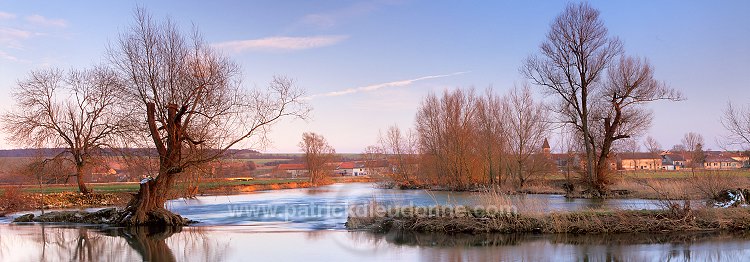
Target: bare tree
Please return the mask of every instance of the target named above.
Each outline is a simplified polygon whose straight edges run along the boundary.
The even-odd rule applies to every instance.
[[[735,106],[730,102],[724,112],[722,120],[721,119],[722,124],[728,132],[728,134],[722,137],[723,146],[728,147],[738,147],[744,150],[743,154],[746,157],[750,157],[750,107],[739,107]],[[743,166],[745,167],[750,166],[750,161],[744,161]]]
[[[19,82],[18,89],[11,94],[17,103],[15,110],[2,115],[3,129],[9,135],[9,140],[15,144],[39,147],[49,146],[65,148],[62,154],[68,156],[75,166],[75,176],[80,193],[89,194],[92,190],[86,186],[84,179],[84,167],[89,164],[97,150],[110,145],[116,137],[124,133],[125,127],[129,126],[126,120],[127,112],[115,110],[122,95],[122,84],[115,72],[105,67],[97,67],[87,70],[72,70],[67,73],[58,69],[45,69],[32,71],[26,79]]]
[[[705,154],[703,150],[704,139],[702,135],[698,133],[693,132],[689,132],[684,135],[681,141],[683,147],[686,152],[690,157],[689,166],[693,172],[696,167],[702,167],[705,160]]]
[[[329,145],[326,139],[321,135],[311,132],[305,132],[301,141],[298,145],[301,150],[304,154],[303,158],[312,184],[315,185],[320,185],[328,183],[330,179],[329,177],[332,172],[333,168],[330,164],[335,158],[335,149]]]
[[[381,147],[378,145],[371,145],[366,147],[362,153],[362,157],[365,162],[365,168],[367,168],[367,174],[373,177],[384,179],[385,178],[393,179],[392,174],[390,167],[387,162],[387,158]],[[394,182],[392,181],[386,181],[389,182]]]
[[[267,141],[265,136],[273,124],[285,117],[304,117],[308,111],[300,99],[304,93],[295,87],[290,79],[275,76],[267,90],[247,90],[240,87],[240,69],[236,64],[207,45],[196,30],[187,38],[174,23],[168,20],[161,22],[154,21],[144,9],[138,9],[135,13],[135,23],[120,35],[119,42],[109,50],[111,63],[120,71],[131,107],[136,113],[130,114],[140,119],[142,137],[156,149],[159,159],[158,175],[154,178],[142,180],[140,191],[128,205],[118,222],[127,225],[156,224],[179,225],[186,221],[165,209],[164,205],[177,178],[188,168],[214,160],[223,155],[231,147],[243,141],[259,145]]]
[[[661,144],[654,138],[650,136],[648,136],[643,143],[645,147],[650,153],[657,154],[661,152],[663,150]]]
[[[601,84],[607,67],[615,57],[619,56],[623,52],[622,44],[618,38],[608,36],[608,31],[599,17],[599,11],[593,8],[586,2],[578,4],[569,4],[564,12],[555,19],[545,41],[541,44],[540,49],[542,56],[530,56],[520,71],[535,84],[543,87],[546,93],[556,96],[560,99],[560,106],[557,110],[563,122],[574,126],[581,135],[586,155],[586,168],[587,178],[591,187],[596,187],[597,175],[594,168],[596,155],[592,131],[589,122],[595,87]]]
[[[416,120],[416,129],[419,139],[419,148],[421,159],[421,169],[422,175],[432,182],[458,189],[466,189],[472,183],[484,177],[481,173],[481,169],[475,149],[476,130],[475,125],[476,105],[477,97],[472,89],[468,91],[458,89],[453,91],[445,91],[441,97],[431,94],[423,101],[417,113]]]
[[[650,113],[641,107],[644,103],[656,100],[665,99],[678,100],[682,97],[678,93],[653,79],[653,70],[647,62],[640,59],[622,56],[623,52],[622,44],[618,38],[608,36],[608,31],[599,17],[599,11],[584,2],[577,4],[569,4],[564,12],[555,19],[545,41],[541,45],[540,49],[542,56],[530,56],[520,71],[535,84],[541,86],[546,93],[558,97],[560,106],[556,108],[561,121],[566,124],[571,125],[581,134],[586,155],[586,177],[591,188],[602,193],[607,183],[608,165],[613,142],[617,140],[627,138],[645,129],[650,123]]]
[[[627,139],[623,139],[619,145],[620,149],[619,151],[621,152],[636,153],[640,151],[640,146],[638,142],[639,141],[634,138],[631,138]]]
[[[694,132],[689,132],[685,134],[681,140],[681,143],[684,147],[686,151],[693,151],[697,148],[699,144],[704,144],[704,139],[702,135],[698,133]]]
[[[725,111],[721,122],[729,134],[724,137],[724,142],[729,145],[738,146],[746,150],[750,149],[750,107],[738,107],[729,102]]]
[[[668,87],[663,83],[654,79],[653,67],[644,59],[621,56],[619,60],[609,68],[607,81],[594,108],[591,122],[596,123],[597,130],[596,134],[601,136],[599,141],[591,140],[598,144],[593,145],[597,150],[598,156],[596,173],[598,179],[597,184],[601,186],[609,183],[606,176],[608,169],[608,161],[612,145],[616,140],[629,138],[645,132],[651,124],[653,114],[644,106],[649,102],[661,100],[679,101],[683,99],[681,94],[676,90]]]
[[[534,101],[529,87],[525,85],[522,89],[516,88],[512,89],[507,96],[504,102],[505,114],[507,117],[507,123],[509,148],[514,161],[515,173],[519,188],[523,188],[525,182],[541,171],[545,170],[543,161],[533,156],[541,155],[542,144],[549,135],[550,131],[550,121],[546,112],[543,104]]]
[[[681,144],[674,144],[670,150],[670,151],[676,153],[684,154],[686,150],[685,146]]]
[[[560,130],[560,140],[558,144],[561,151],[565,155],[561,155],[559,159],[552,159],[557,162],[556,165],[561,166],[561,171],[564,175],[566,179],[565,189],[567,193],[572,193],[574,189],[574,185],[572,177],[573,172],[577,173],[581,170],[580,165],[579,156],[582,151],[581,139],[578,139],[577,135],[580,134],[575,130],[571,130],[571,126],[563,126]]]
[[[508,131],[506,127],[507,115],[504,108],[505,104],[502,97],[491,90],[493,89],[487,89],[484,95],[477,99],[476,104],[475,128],[477,133],[475,141],[477,150],[481,153],[483,159],[485,171],[487,175],[489,184],[502,184],[503,180],[503,172],[505,164],[505,157],[508,145]]]
[[[411,130],[403,131],[397,126],[393,125],[384,133],[379,133],[378,145],[378,151],[393,163],[392,172],[397,183],[401,183],[404,187],[414,182],[417,170],[417,140],[416,136]]]

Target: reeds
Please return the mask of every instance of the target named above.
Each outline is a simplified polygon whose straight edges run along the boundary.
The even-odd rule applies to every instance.
[[[394,230],[400,230],[421,232],[474,233],[492,232],[513,233],[533,232],[542,233],[617,233],[650,232],[704,231],[713,230],[743,230],[750,229],[750,210],[744,208],[724,209],[714,209],[704,208],[685,213],[676,213],[669,210],[630,210],[555,212],[544,214],[520,214],[493,216],[440,216],[436,213],[426,216],[410,216],[402,214],[395,216],[388,215],[379,217],[349,217],[347,227],[351,229],[366,229],[383,232]],[[482,213],[475,210],[471,212]]]

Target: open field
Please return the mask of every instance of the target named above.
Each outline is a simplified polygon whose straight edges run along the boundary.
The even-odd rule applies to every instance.
[[[693,173],[689,170],[671,171],[619,171],[613,175],[613,182],[607,188],[614,193],[605,197],[609,198],[680,199],[705,199],[713,197],[720,191],[726,189],[750,189],[750,170],[742,169],[740,170],[697,170]],[[567,194],[571,197],[589,197],[582,193],[581,178],[577,175],[571,175],[570,182],[561,174],[552,174],[550,175],[537,177],[526,184],[523,189],[516,188],[512,179],[500,187],[500,191],[511,194],[516,193],[547,194]],[[566,192],[565,185],[569,183],[576,185],[573,193]]]
[[[204,189],[213,189],[223,187],[239,186],[260,185],[278,184],[294,182],[302,182],[302,179],[255,179],[257,180],[244,181],[222,180],[205,181],[199,184],[199,188]],[[4,188],[11,187],[20,187],[23,192],[32,193],[49,193],[72,192],[77,192],[78,188],[74,185],[45,185],[41,188],[37,185],[29,185],[16,186],[8,185],[0,187],[0,193],[2,193]],[[137,192],[139,188],[139,183],[133,182],[127,183],[95,183],[87,184],[94,189],[94,192],[101,193]]]
[[[257,179],[245,181],[218,179],[199,182],[199,189],[202,191],[208,191],[231,187],[256,186],[296,183],[300,184],[310,181],[306,178],[283,178],[279,179]],[[77,192],[79,188],[75,185],[44,185],[41,189],[38,185],[28,184],[23,185],[8,185],[0,186],[0,195],[8,188],[20,189],[23,193],[42,193],[46,194],[68,192]],[[132,182],[126,183],[92,183],[88,184],[97,193],[136,193],[139,188],[139,183]],[[369,182],[374,180],[364,177],[333,177],[334,182],[344,183],[351,182]],[[178,183],[177,188],[185,183]]]

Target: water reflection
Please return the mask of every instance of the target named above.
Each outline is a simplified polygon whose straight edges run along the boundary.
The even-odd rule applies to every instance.
[[[244,195],[200,197],[196,199],[170,201],[170,209],[187,217],[202,222],[199,227],[157,229],[151,228],[129,228],[0,224],[0,261],[244,261],[251,260],[288,261],[304,260],[309,261],[465,261],[512,260],[547,261],[612,260],[637,261],[742,260],[750,255],[750,233],[619,234],[615,235],[572,235],[496,234],[460,235],[422,234],[399,232],[376,234],[365,232],[348,232],[343,227],[347,215],[344,211],[349,205],[364,204],[374,200],[383,203],[416,205],[455,204],[472,205],[481,203],[482,199],[473,193],[433,192],[418,190],[391,190],[374,188],[368,184],[331,185],[317,189],[297,189],[262,192]],[[519,195],[509,197],[512,204],[529,209],[562,210],[576,210],[592,208],[658,208],[658,201],[633,199],[610,199],[606,200],[568,199],[559,195]]]
[[[367,232],[353,232],[351,238],[361,242],[363,238],[374,238],[373,242],[384,241],[397,246],[416,247],[420,249],[420,258],[425,261],[461,261],[520,260],[591,261],[741,261],[750,256],[750,232],[698,232],[651,234],[642,233],[581,235],[571,234],[455,234],[400,232],[390,232],[386,234],[375,234]]]
[[[337,184],[316,188],[308,188],[268,191],[240,195],[222,196],[202,196],[195,199],[182,199],[170,201],[169,208],[173,211],[193,220],[200,221],[203,226],[254,225],[275,226],[282,230],[295,229],[311,229],[315,230],[328,229],[343,229],[348,215],[345,211],[351,206],[362,205],[375,201],[385,206],[408,205],[418,206],[443,205],[463,205],[472,206],[485,204],[485,197],[477,193],[416,190],[396,190],[375,188],[371,183],[353,183],[349,184]],[[606,209],[655,209],[661,207],[658,201],[639,199],[608,199],[604,200],[582,199],[570,199],[560,195],[529,195],[508,195],[507,203],[517,207],[521,210],[546,211],[559,210]]]
[[[0,226],[0,261],[179,261],[223,261],[228,247],[222,238],[203,234],[203,229],[193,228],[186,232],[178,228],[152,228],[146,227],[124,228],[98,227],[75,227],[59,225],[52,226],[46,225],[32,225],[14,226]]]
[[[611,234],[589,235],[555,234],[546,235],[532,234],[465,234],[451,235],[432,233],[393,232],[382,234],[336,230],[282,232],[272,231],[261,232],[246,226],[169,228],[162,230],[151,228],[116,228],[27,225],[2,225],[0,229],[0,261],[244,261],[251,260],[287,261],[296,260],[317,261],[389,261],[396,260],[419,261],[487,261],[530,260],[580,261],[584,260],[631,261],[712,261],[721,260],[740,261],[750,256],[750,232],[699,232],[675,234]]]

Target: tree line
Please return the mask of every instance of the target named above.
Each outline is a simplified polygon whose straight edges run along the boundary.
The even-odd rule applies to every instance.
[[[653,113],[645,106],[650,102],[661,100],[679,101],[684,99],[678,91],[655,79],[654,70],[648,59],[627,55],[620,39],[609,35],[598,10],[585,3],[570,4],[551,24],[545,40],[541,43],[538,54],[530,55],[520,68],[519,72],[554,102],[546,105],[535,102],[528,87],[512,90],[503,98],[489,91],[479,96],[472,90],[446,91],[441,97],[431,94],[422,103],[417,113],[415,126],[420,163],[419,173],[431,182],[463,188],[474,183],[501,184],[508,175],[515,177],[517,187],[522,187],[527,180],[545,168],[540,156],[541,144],[549,134],[552,123],[569,131],[573,148],[579,149],[584,155],[583,179],[587,188],[596,193],[603,193],[611,182],[609,165],[616,142],[643,133],[651,123]]]

